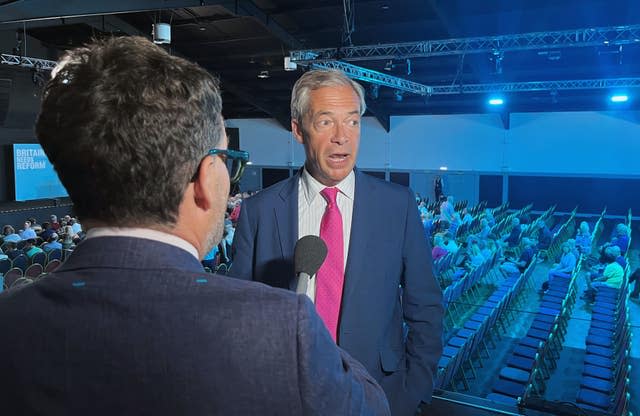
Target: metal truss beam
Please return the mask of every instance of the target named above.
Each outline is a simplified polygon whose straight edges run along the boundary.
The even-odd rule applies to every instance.
[[[340,48],[332,48],[301,50],[294,50],[290,52],[291,61],[302,64],[325,60],[341,59],[347,61],[379,60],[399,58],[428,57],[477,53],[491,53],[530,50],[630,44],[640,44],[640,25],[592,28],[558,31],[537,32],[509,35],[476,37],[440,40],[355,46],[347,46]]]
[[[432,94],[432,88],[422,84],[396,77],[376,71],[364,68],[340,61],[319,61],[311,64],[311,68],[332,69],[337,69],[342,70],[345,74],[351,78],[389,87],[407,92],[424,96]]]
[[[432,95],[441,95],[462,94],[524,92],[540,91],[567,90],[603,89],[612,88],[640,88],[640,78],[616,78],[612,79],[567,80],[547,81],[520,82],[502,83],[478,84],[473,84],[446,86],[432,86]]]
[[[6,54],[0,54],[0,64],[4,64],[24,67],[31,68],[35,68],[45,70],[50,70],[54,68],[57,63],[56,61],[53,61],[29,57]]]

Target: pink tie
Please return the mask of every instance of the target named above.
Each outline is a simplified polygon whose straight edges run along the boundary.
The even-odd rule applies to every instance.
[[[325,188],[320,192],[327,202],[327,206],[321,221],[320,236],[326,244],[328,249],[327,257],[317,273],[316,294],[315,302],[318,313],[336,342],[344,278],[344,251],[343,226],[341,214],[336,202],[338,188]]]

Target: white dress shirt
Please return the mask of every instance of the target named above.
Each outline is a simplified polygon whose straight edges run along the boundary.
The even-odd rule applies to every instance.
[[[322,184],[310,175],[305,167],[302,173],[299,183],[298,192],[298,239],[308,235],[319,236],[321,221],[327,205],[326,201],[320,193],[326,186]],[[348,176],[335,186],[339,191],[337,195],[337,204],[342,216],[343,226],[344,258],[344,262],[345,268],[347,261],[353,210],[355,183],[355,175],[352,170]],[[307,289],[307,296],[314,302],[315,300],[316,283],[314,274]]]

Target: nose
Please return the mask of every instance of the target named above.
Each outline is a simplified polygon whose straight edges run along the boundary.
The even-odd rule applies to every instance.
[[[336,123],[336,127],[332,138],[332,142],[341,145],[345,143],[349,140],[346,126],[342,123]]]

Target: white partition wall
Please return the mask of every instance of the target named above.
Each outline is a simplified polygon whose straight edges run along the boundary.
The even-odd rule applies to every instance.
[[[497,114],[403,116],[391,118],[391,130],[388,134],[374,118],[364,118],[357,166],[365,169],[433,172],[445,165],[450,172],[473,172],[584,175],[611,175],[640,176],[640,164],[637,157],[640,152],[640,114],[636,112],[565,112],[561,113],[515,113],[511,115],[511,129],[505,130]],[[227,120],[227,126],[240,128],[240,146],[251,153],[253,164],[260,166],[300,166],[304,160],[304,148],[294,140],[290,132],[271,119]]]

